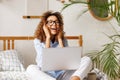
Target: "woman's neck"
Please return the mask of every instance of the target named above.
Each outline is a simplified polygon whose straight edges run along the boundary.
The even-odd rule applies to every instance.
[[[55,41],[55,36],[52,36],[51,39],[52,43],[56,42]]]

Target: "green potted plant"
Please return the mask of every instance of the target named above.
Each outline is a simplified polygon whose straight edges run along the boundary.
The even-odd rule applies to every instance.
[[[115,80],[119,78],[120,80],[120,56],[119,58],[120,54],[120,34],[118,33],[115,35],[109,35],[108,38],[112,41],[109,43],[105,43],[107,44],[103,45],[102,49],[97,51],[93,51],[88,54],[92,59],[94,64],[94,67],[99,69],[105,73],[106,73],[109,79],[107,80]],[[79,0],[69,0],[69,2],[68,3],[64,2],[64,4],[63,2],[64,6],[62,10],[63,10],[70,6],[74,4],[87,4],[89,6],[88,9],[89,10],[85,10],[82,14],[83,14],[87,11],[90,10],[90,11],[94,11],[94,9],[97,9],[98,10],[98,14],[97,12],[95,13],[99,15],[96,15],[105,19],[99,19],[102,20],[106,20],[112,17],[114,17],[117,21],[119,26],[120,24],[120,5],[117,5],[120,3],[119,0],[108,0],[107,2],[103,2],[107,0],[103,0],[102,1],[103,1],[102,4],[103,5],[99,5],[100,2],[98,1],[101,1],[101,0],[90,0],[86,1],[82,0],[83,1]],[[105,17],[107,16],[107,17],[108,18],[103,18]],[[111,16],[108,16],[109,14]],[[92,2],[94,3],[91,3]],[[107,12],[107,15],[106,14]]]
[[[87,4],[88,5],[88,9],[83,12],[84,13],[88,11],[90,11],[94,14],[92,15],[96,15],[96,17],[97,17],[101,18],[99,17],[103,18],[103,19],[101,20],[106,20],[110,18],[108,18],[109,16],[112,17],[110,16],[114,17],[117,21],[120,26],[120,1],[118,0],[86,0],[88,1],[84,0],[68,0],[70,1],[66,3],[65,0],[64,0],[63,5],[64,3],[64,8],[63,6],[62,11],[68,7],[74,4]],[[108,15],[107,17],[105,16],[106,12]],[[104,19],[104,17],[105,17],[107,18]]]
[[[119,58],[120,54],[120,51],[119,53],[120,47],[120,35],[111,35],[113,36],[108,36],[111,40],[111,42],[104,45],[103,46],[102,50],[97,51],[93,51],[88,54],[92,59],[94,64],[94,68],[95,67],[99,69],[105,73],[106,73],[109,79],[107,80],[115,80],[119,78],[120,78],[120,56]]]

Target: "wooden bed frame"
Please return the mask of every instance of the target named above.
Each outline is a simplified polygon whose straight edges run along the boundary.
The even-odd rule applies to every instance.
[[[0,36],[0,40],[4,41],[3,42],[3,50],[7,50],[14,49],[14,47],[15,43],[13,43],[17,40],[33,40],[35,38],[32,36]],[[83,44],[82,35],[78,35],[80,36],[64,36],[69,40],[78,40],[79,45],[80,47],[84,45]]]

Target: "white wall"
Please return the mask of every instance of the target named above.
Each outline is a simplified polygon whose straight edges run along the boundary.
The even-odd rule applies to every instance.
[[[69,7],[62,11],[63,17],[64,15],[65,29],[66,35],[77,35],[81,34],[83,35],[84,45],[84,53],[86,53],[92,50],[96,50],[100,48],[101,48],[101,46],[105,43],[109,41],[109,40],[105,35],[105,34],[110,35],[115,34],[115,32],[113,28],[113,27],[118,31],[120,31],[120,27],[118,26],[116,21],[114,20],[116,19],[112,19],[107,21],[103,21],[97,20],[93,17],[92,16],[89,11],[88,11],[82,15],[80,16],[81,13],[88,8],[87,5],[83,4],[77,4],[73,5]],[[51,6],[49,7],[51,11],[52,10],[61,10],[58,8],[62,8],[62,5],[57,6],[58,1],[54,2],[55,0],[49,2]],[[52,5],[53,2],[57,4]]]
[[[82,5],[74,5],[66,9],[62,12],[64,19],[65,25],[64,23],[66,35],[76,35],[83,34],[84,46],[83,50],[85,54],[86,53],[92,50],[94,50],[98,49],[105,43],[109,41],[109,40],[104,34],[104,33],[109,35],[115,33],[112,27],[112,24],[119,32],[120,28],[119,26],[118,28],[117,22],[113,19],[109,21],[101,21],[97,20],[94,18],[92,16],[89,12],[89,11],[79,17],[78,16],[83,10],[87,8],[87,5]],[[32,7],[34,3],[40,2],[40,0],[1,0],[0,5],[0,36],[11,36],[18,35],[22,36],[26,35],[29,36],[33,35],[37,25],[40,20],[38,19],[23,19],[22,16],[27,14],[34,14],[32,13],[31,13],[30,8],[34,11],[35,10],[36,15],[38,15],[40,11],[37,12],[36,10],[40,10],[39,9],[43,11],[43,7],[44,8],[49,10],[60,11],[63,5],[59,2],[56,0],[46,0],[50,2],[47,3],[48,6],[47,7],[42,5],[40,9],[38,4],[33,7]],[[24,43],[25,42],[20,42],[20,44],[17,44],[17,50],[18,50],[23,57],[25,61],[25,65],[27,68],[27,64],[28,65],[35,62],[35,56],[36,54],[33,46],[33,42],[31,41],[27,41]],[[19,48],[18,46],[22,45]],[[38,1],[37,2],[33,2],[34,1]],[[31,2],[33,3],[31,4],[30,4]],[[34,8],[36,7],[37,9]],[[22,46],[24,45],[25,47]],[[111,21],[111,25],[110,23]],[[1,46],[0,48],[1,50]]]
[[[23,19],[22,16],[25,15],[26,9],[27,3],[26,5],[26,0],[2,0],[0,3],[0,11],[1,9],[0,14],[0,36],[32,36],[34,33],[35,29],[38,24],[38,22],[41,20],[37,19]],[[33,63],[35,63],[35,55],[36,55],[33,45],[33,41],[19,42],[19,41],[15,43],[17,45],[15,46],[19,53],[22,55],[25,62],[25,67],[30,64]],[[0,51],[2,48],[2,42],[0,45]],[[16,46],[21,45],[18,47]]]

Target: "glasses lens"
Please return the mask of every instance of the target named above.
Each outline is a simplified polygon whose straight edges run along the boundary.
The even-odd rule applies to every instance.
[[[47,24],[51,26],[55,23],[57,25],[59,25],[59,21],[47,21]]]

